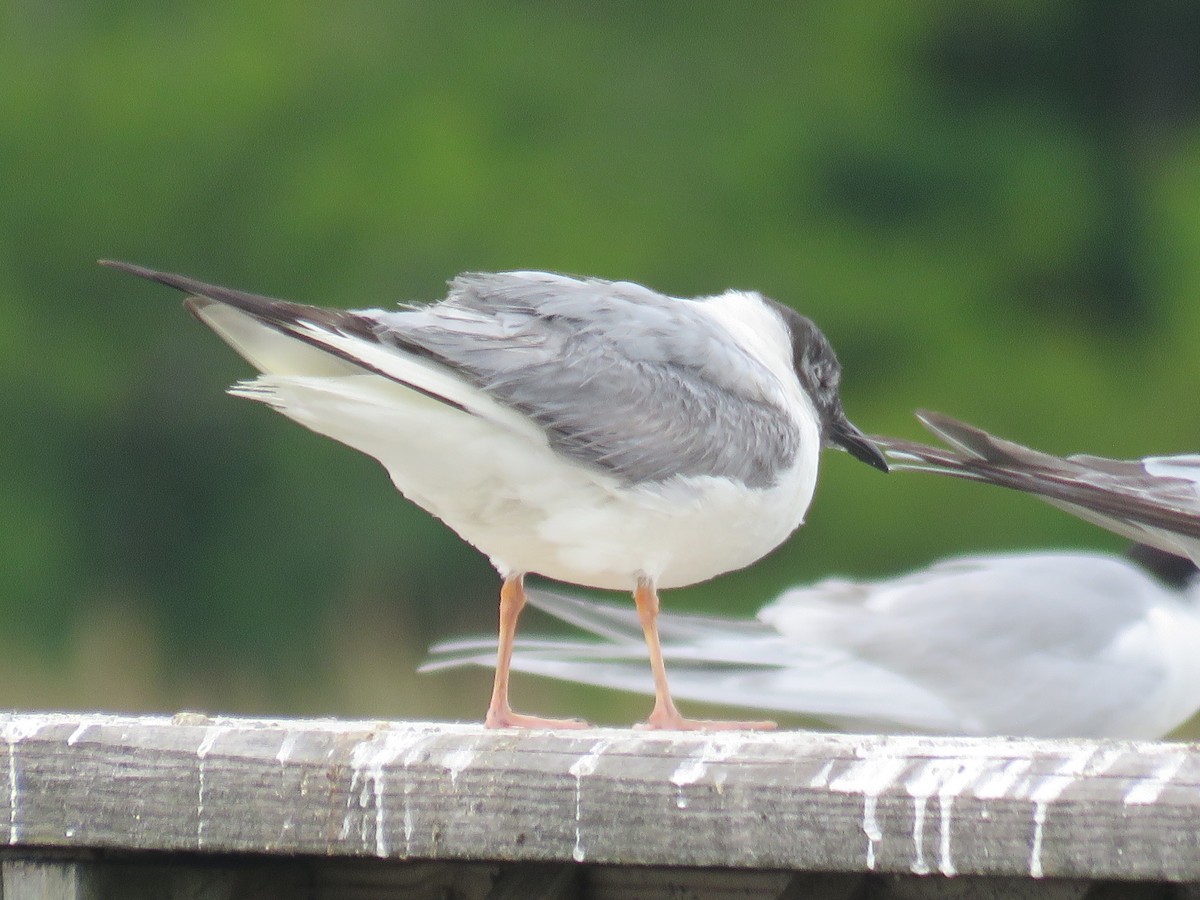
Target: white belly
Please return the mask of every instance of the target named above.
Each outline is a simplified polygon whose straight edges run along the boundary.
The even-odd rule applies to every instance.
[[[749,565],[780,544],[802,521],[814,491],[819,437],[805,433],[796,465],[771,488],[751,490],[724,479],[705,477],[681,478],[645,487],[626,487],[600,471],[583,468],[558,455],[546,443],[369,376],[334,378],[284,378],[260,377],[252,394],[300,423],[380,460],[403,495],[438,517],[488,557],[503,575],[531,571],[556,580],[597,588],[631,590],[639,576],[651,576],[661,588],[689,585]]]

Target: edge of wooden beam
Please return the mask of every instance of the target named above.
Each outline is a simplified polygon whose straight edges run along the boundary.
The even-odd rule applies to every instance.
[[[573,862],[803,871],[1200,881],[1200,753],[1194,745],[1146,742],[855,736],[808,732],[696,734],[607,729],[535,732],[489,731],[475,725],[226,718],[184,713],[173,718],[31,713],[0,715],[0,839],[13,846],[492,861]]]

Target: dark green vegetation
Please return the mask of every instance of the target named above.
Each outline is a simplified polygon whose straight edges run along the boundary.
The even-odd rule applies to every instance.
[[[936,408],[1046,450],[1126,456],[1200,448],[1200,16],[1190,4],[1096,2],[669,4],[55,4],[16,0],[0,12],[0,651],[0,706],[54,705],[386,716],[481,716],[488,674],[418,677],[411,672],[429,639],[493,628],[497,580],[484,559],[397,495],[376,463],[221,391],[250,369],[181,310],[173,294],[95,267],[98,256],[122,258],[264,293],[328,305],[365,306],[441,296],[445,279],[465,269],[540,268],[636,280],[676,295],[752,286],[816,318],[843,358],[846,411],[863,429],[917,437],[914,407]],[[888,574],[956,551],[1039,546],[1119,547],[1118,540],[1027,499],[965,484],[874,472],[831,452],[807,528],[759,567],[665,597],[667,606],[747,612],[790,582],[831,574]],[[629,721],[642,717],[643,701],[521,681],[514,694],[521,707]]]

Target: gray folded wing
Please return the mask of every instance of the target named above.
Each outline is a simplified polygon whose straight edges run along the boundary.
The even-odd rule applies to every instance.
[[[779,381],[694,302],[667,297],[638,285],[533,272],[462,275],[453,281],[446,301],[391,311],[325,309],[234,290],[130,264],[106,260],[105,265],[191,293],[188,307],[262,371],[278,375],[335,377],[359,370],[376,374],[470,415],[488,415],[479,396],[516,412],[541,431],[555,451],[628,484],[663,481],[676,475],[727,477],[753,487],[768,487],[796,459],[799,437]],[[272,393],[249,387],[239,391],[259,399]]]
[[[638,285],[537,273],[468,274],[453,280],[449,297],[439,304],[393,312],[365,311],[376,323],[377,340],[449,367],[483,391],[526,416],[544,430],[552,447],[570,458],[605,471],[628,483],[661,481],[676,475],[703,475],[732,478],[754,487],[769,486],[792,462],[798,449],[798,432],[784,408],[778,380],[693,303],[666,297]]]

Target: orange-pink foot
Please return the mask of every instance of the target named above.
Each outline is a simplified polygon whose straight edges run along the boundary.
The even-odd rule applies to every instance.
[[[498,711],[489,710],[484,723],[486,728],[572,729],[580,729],[592,727],[586,721],[578,719],[567,719],[547,718],[516,713],[510,710]]]
[[[661,713],[656,709],[645,722],[633,727],[637,730],[717,731],[752,730],[756,731],[773,730],[777,728],[776,722],[763,720],[757,721],[737,721],[694,719],[686,718],[677,712],[669,713]]]

